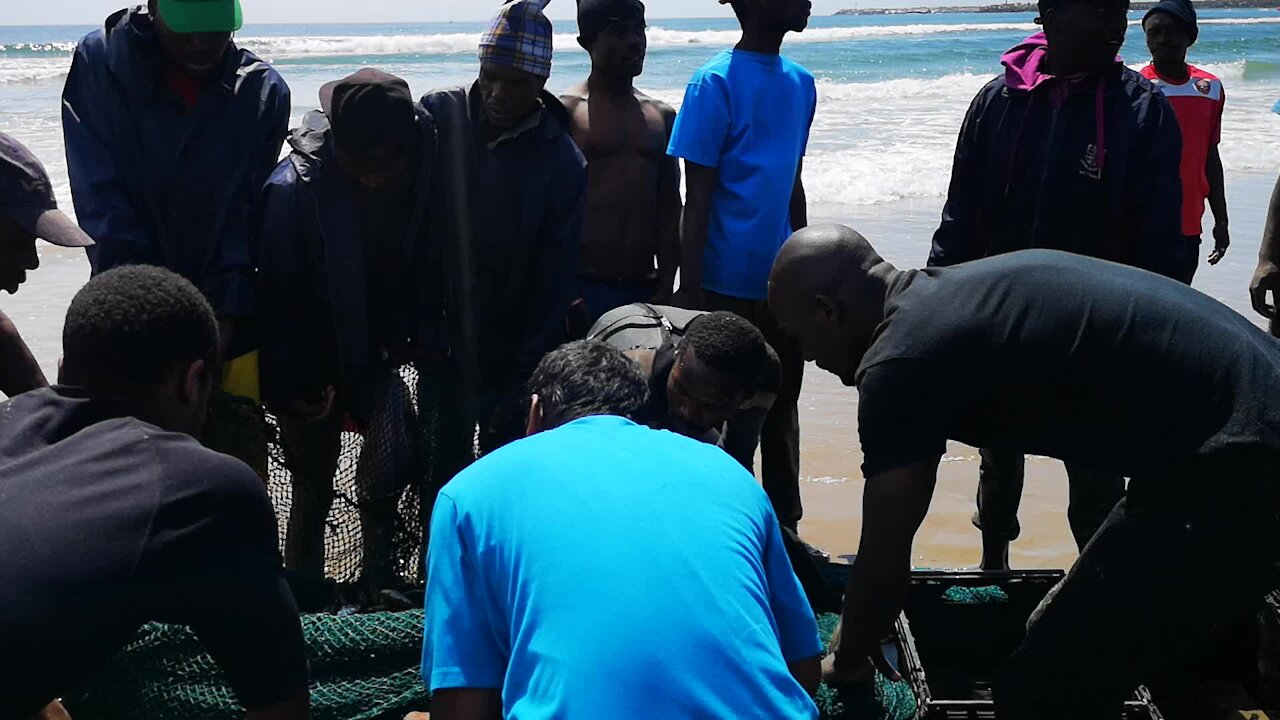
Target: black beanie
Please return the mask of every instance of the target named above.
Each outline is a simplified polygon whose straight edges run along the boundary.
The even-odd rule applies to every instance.
[[[1069,5],[1075,3],[1088,3],[1099,6],[1107,6],[1114,5],[1118,7],[1123,6],[1126,10],[1129,5],[1129,0],[1038,0],[1037,5],[1038,11],[1042,14],[1056,8]]]
[[[1192,43],[1196,42],[1198,35],[1197,15],[1191,0],[1161,0],[1143,16],[1143,25],[1152,14],[1158,12],[1164,12],[1183,22],[1187,29]]]
[[[409,146],[416,137],[416,107],[408,85],[402,78],[371,68],[364,68],[345,78],[324,85],[320,91],[321,106],[329,120],[335,142],[347,150],[359,152],[387,143]]]
[[[580,37],[588,43],[592,42],[600,33],[612,23],[619,20],[645,20],[645,7],[641,0],[578,0],[578,24]]]

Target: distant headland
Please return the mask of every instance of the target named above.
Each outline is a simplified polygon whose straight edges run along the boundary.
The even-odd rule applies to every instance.
[[[1015,13],[1032,12],[1036,10],[1036,2],[1011,2],[1002,4],[979,6],[926,7],[908,8],[854,8],[839,10],[834,15],[888,15],[911,14],[962,13]],[[1200,9],[1243,8],[1280,8],[1280,0],[1197,0],[1196,7]],[[1131,8],[1137,12],[1146,9],[1156,4],[1149,0],[1132,2]]]

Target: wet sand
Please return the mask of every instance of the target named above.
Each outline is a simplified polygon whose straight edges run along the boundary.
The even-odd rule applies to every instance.
[[[860,530],[862,481],[857,430],[857,394],[830,375],[810,365],[801,398],[802,484],[805,512],[800,531],[806,539],[838,557],[855,554]],[[980,558],[980,536],[971,524],[977,481],[977,451],[953,442],[941,467],[933,506],[914,547],[915,565],[934,567],[976,566]],[[63,316],[74,293],[88,279],[88,265],[81,251],[41,246],[42,265],[15,297],[0,296],[0,306],[17,324],[51,381],[55,380]],[[1019,517],[1024,532],[1013,545],[1011,559],[1015,568],[1066,568],[1077,554],[1066,520],[1067,479],[1061,462],[1033,457],[1027,463],[1025,492]],[[1194,286],[1249,316],[1247,286],[1253,271],[1267,203],[1275,178],[1260,175],[1230,176],[1228,186],[1234,244],[1227,258],[1214,269],[1202,263]],[[813,223],[842,222],[863,231],[887,259],[903,268],[924,264],[941,205],[940,199],[863,207],[814,207],[811,213]]]

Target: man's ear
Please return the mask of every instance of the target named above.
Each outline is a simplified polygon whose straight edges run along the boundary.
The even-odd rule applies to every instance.
[[[832,325],[839,325],[841,320],[841,314],[839,305],[832,297],[821,294],[817,294],[815,301],[818,311],[826,322]]]
[[[540,397],[537,394],[533,394],[530,399],[530,404],[526,427],[526,437],[534,435],[540,432],[544,429],[544,419],[543,408]]]
[[[187,405],[192,406],[196,405],[204,393],[208,379],[208,367],[204,359],[199,359],[189,364],[182,373],[179,389],[182,401]]]

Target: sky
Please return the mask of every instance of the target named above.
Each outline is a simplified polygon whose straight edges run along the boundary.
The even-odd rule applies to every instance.
[[[407,22],[471,21],[487,19],[501,3],[496,0],[242,0],[246,23],[272,23]],[[139,3],[146,0],[48,0],[44,2],[28,2],[21,0],[0,0],[6,5],[3,25],[97,25],[110,14],[130,2]],[[716,0],[645,0],[650,19],[686,17],[726,17],[732,15],[727,5],[719,5]],[[929,0],[814,0],[814,14],[826,15],[852,5],[893,7],[926,4]],[[550,18],[564,20],[575,16],[576,0],[552,0],[548,7]]]

